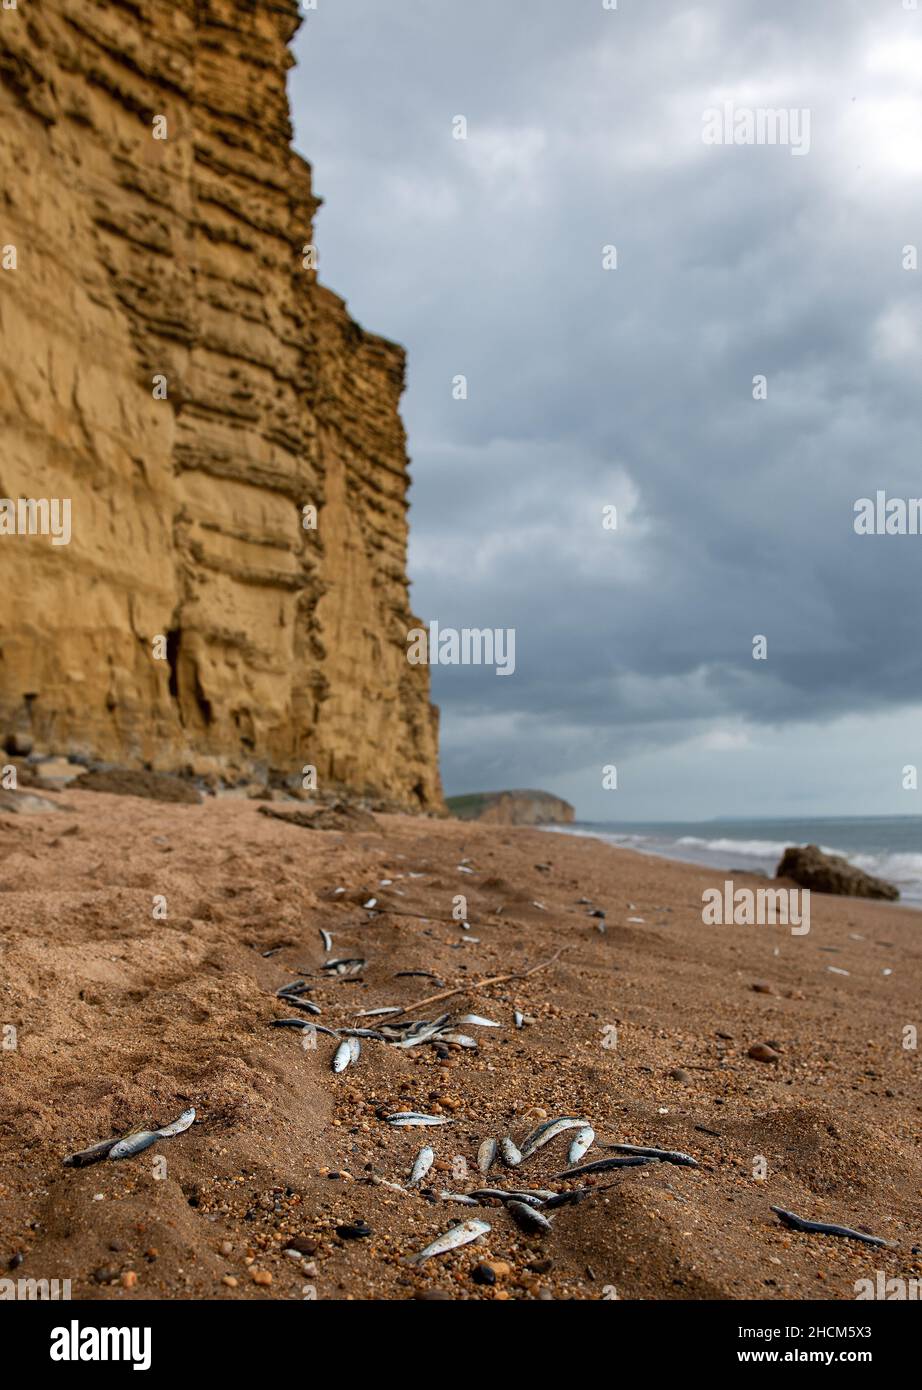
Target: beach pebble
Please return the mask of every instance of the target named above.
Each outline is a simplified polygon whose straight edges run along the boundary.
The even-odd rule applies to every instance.
[[[221,1282],[226,1286],[232,1288],[236,1288],[238,1285],[238,1281],[236,1277],[229,1275],[224,1275]]]
[[[292,1249],[303,1255],[308,1256],[316,1253],[318,1246],[316,1241],[301,1237],[295,1237],[286,1241],[287,1248]]]
[[[751,987],[754,992],[771,995],[775,995],[777,992],[771,983],[763,981],[758,981],[753,983]]]
[[[250,1276],[254,1283],[261,1286],[268,1286],[272,1284],[273,1278],[271,1272],[255,1268],[250,1269]]]
[[[780,1059],[780,1054],[767,1044],[762,1043],[752,1044],[748,1051],[747,1055],[752,1059],[767,1063],[777,1063]]]
[[[348,1240],[370,1237],[373,1233],[371,1227],[361,1220],[354,1223],[341,1225],[336,1227],[336,1233],[341,1239]]]
[[[693,1079],[688,1072],[681,1068],[676,1068],[669,1072],[670,1079],[680,1083],[688,1085],[693,1083]]]
[[[480,1263],[474,1267],[471,1277],[475,1283],[486,1286],[491,1286],[496,1284],[496,1274],[488,1263]]]
[[[138,1276],[135,1271],[129,1270],[121,1274],[121,1283],[124,1288],[129,1289],[135,1287],[138,1281]]]

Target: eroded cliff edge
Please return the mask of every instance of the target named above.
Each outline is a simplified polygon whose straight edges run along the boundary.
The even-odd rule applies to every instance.
[[[404,381],[403,349],[362,330],[303,260],[317,206],[308,165],[292,151],[286,80],[298,18],[295,0],[33,0],[0,16],[0,245],[16,247],[16,267],[0,272],[0,497],[72,499],[72,539],[59,547],[40,535],[0,537],[0,734],[23,730],[38,748],[166,769],[242,773],[316,765],[321,784],[377,792],[413,808],[440,807],[436,712],[429,702],[428,670],[406,662],[406,633],[413,625],[406,570],[408,460],[398,405]],[[303,507],[318,507],[317,530],[303,529]],[[166,659],[156,659],[157,637],[166,638]]]

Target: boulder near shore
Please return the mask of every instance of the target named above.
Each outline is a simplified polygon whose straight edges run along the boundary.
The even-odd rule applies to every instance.
[[[825,853],[814,845],[787,847],[776,870],[776,878],[786,878],[811,891],[854,897],[893,900],[897,900],[900,895],[896,887],[850,864],[843,857]]]

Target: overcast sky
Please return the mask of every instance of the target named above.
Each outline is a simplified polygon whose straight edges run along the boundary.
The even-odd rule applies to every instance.
[[[583,819],[693,819],[721,815],[920,813],[922,794],[901,789],[902,766],[922,763],[922,536],[856,536],[853,503],[862,496],[922,496],[922,272],[903,269],[905,245],[922,246],[922,15],[897,0],[623,0],[611,11],[599,0],[320,0],[299,34],[291,83],[297,147],[311,163],[323,207],[316,226],[321,279],[345,297],[360,323],[407,346],[410,372],[403,408],[412,459],[410,571],[416,612],[445,626],[515,628],[515,674],[458,666],[433,669],[433,694],[442,711],[442,770],[447,792],[539,786],[569,798]],[[722,106],[809,111],[809,146],[705,144],[703,112]],[[602,768],[616,765],[619,790],[602,790]],[[468,400],[453,399],[452,379],[467,376]],[[617,507],[617,531],[602,529],[604,506]],[[754,636],[767,637],[767,660],[753,660]],[[616,246],[618,269],[603,269],[603,247]],[[753,399],[753,378],[767,377],[767,400]],[[457,115],[467,118],[467,140],[452,138]]]

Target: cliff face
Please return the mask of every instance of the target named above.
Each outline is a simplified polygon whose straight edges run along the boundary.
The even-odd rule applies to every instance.
[[[446,803],[450,814],[460,819],[475,819],[483,822],[514,825],[571,824],[575,818],[574,807],[564,800],[549,793],[533,790],[514,790],[499,792],[470,794],[447,798]]]
[[[0,429],[0,493],[4,498],[71,499],[71,543],[40,535],[0,534],[0,578],[4,595],[0,660],[0,736],[18,731],[44,749],[166,769],[248,773],[269,767],[290,775],[313,763],[321,782],[384,793],[411,807],[440,806],[436,713],[429,702],[427,669],[406,661],[406,633],[413,625],[405,568],[407,461],[398,405],[404,382],[403,350],[362,330],[304,262],[316,209],[309,167],[292,151],[286,79],[297,18],[295,0],[30,0],[0,15],[0,252],[7,268],[0,270]]]

